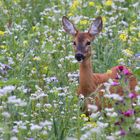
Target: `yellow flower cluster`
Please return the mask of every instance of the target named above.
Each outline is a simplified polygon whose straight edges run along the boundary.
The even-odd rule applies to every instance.
[[[79,5],[79,1],[78,0],[74,0],[71,7],[71,11],[75,11]]]
[[[107,0],[105,3],[106,6],[111,6],[113,3],[113,1],[111,0]]]
[[[42,59],[38,56],[36,56],[32,59],[35,61],[40,61]]]
[[[20,0],[14,0],[15,4],[16,3],[20,2]]]
[[[0,30],[0,36],[4,36],[5,32]]]
[[[35,31],[39,29],[37,26],[32,26],[32,30]]]
[[[127,40],[128,36],[126,33],[123,33],[119,35],[120,40],[125,41]]]
[[[2,1],[0,1],[0,6],[2,6]]]
[[[89,2],[89,6],[93,7],[95,4],[94,2]]]
[[[80,23],[80,25],[84,25],[88,24],[88,20],[81,20]]]
[[[81,114],[81,119],[85,120],[83,121],[88,121],[89,120],[89,116],[88,118],[85,114]]]
[[[132,37],[131,40],[133,42],[137,42],[138,40],[138,38],[134,37]]]
[[[139,31],[138,36],[140,39],[140,33]]]
[[[121,51],[125,54],[124,55],[128,57],[132,57],[134,53],[134,52],[129,49],[126,49]]]
[[[107,73],[110,74],[112,73],[112,70],[107,70]]]
[[[3,49],[7,49],[8,47],[4,45],[1,45],[0,48]]]
[[[107,22],[106,21],[106,17],[104,16],[102,16],[103,23]]]

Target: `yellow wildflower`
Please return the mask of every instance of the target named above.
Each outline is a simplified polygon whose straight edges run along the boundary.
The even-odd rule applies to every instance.
[[[138,40],[138,38],[134,37],[132,37],[131,40],[133,42],[137,42]]]
[[[24,45],[27,45],[28,43],[27,39],[26,41],[25,39],[23,42]]]
[[[15,4],[16,3],[20,2],[20,0],[14,0]]]
[[[73,13],[68,13],[69,18],[70,17],[73,16]]]
[[[111,6],[113,3],[113,1],[111,0],[107,0],[105,3],[106,6]]]
[[[132,57],[134,53],[134,52],[129,49],[124,49],[126,50],[122,50],[123,54],[128,57]]]
[[[100,5],[98,5],[96,6],[97,10],[103,9],[102,8],[102,6]]]
[[[102,18],[104,24],[106,21],[106,17],[104,16]]]
[[[96,122],[92,122],[92,126],[95,127],[97,127],[97,123]]]
[[[95,5],[95,3],[93,2],[89,2],[89,6],[91,6],[91,7]]]
[[[81,119],[85,120],[83,121],[88,121],[89,120],[89,116],[88,118],[85,114],[81,114]]]
[[[129,50],[130,49],[125,49],[127,53],[133,55],[134,54],[133,51]]]
[[[88,24],[88,20],[81,20],[80,23],[81,25],[85,25]]]
[[[138,36],[140,39],[140,33],[139,31]]]
[[[123,33],[119,35],[120,40],[125,41],[127,40],[128,36],[126,33]]]
[[[2,6],[2,1],[0,1],[0,6]]]
[[[124,63],[124,59],[122,58],[118,59],[117,61],[119,64]]]
[[[87,116],[85,114],[81,114],[81,118],[83,118]]]
[[[46,65],[44,68],[45,73],[46,72],[48,71],[48,67]]]
[[[34,67],[31,69],[34,71],[36,71],[36,68]]]
[[[79,5],[79,1],[78,0],[74,0],[72,4],[71,9],[73,11],[75,11]]]
[[[0,48],[3,49],[7,49],[7,46],[3,45],[1,45]]]
[[[4,36],[5,32],[4,31],[0,31],[0,36]]]
[[[110,74],[112,73],[112,70],[107,70],[107,73]]]
[[[32,26],[32,30],[34,31],[38,30],[38,27],[36,26]]]
[[[136,27],[132,25],[129,27],[130,32],[131,31],[132,31],[136,29]]]
[[[42,59],[38,56],[36,56],[32,59],[35,61],[40,61]]]

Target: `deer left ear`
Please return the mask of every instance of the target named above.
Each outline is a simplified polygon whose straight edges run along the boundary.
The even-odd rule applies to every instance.
[[[101,17],[97,17],[93,23],[92,23],[90,28],[88,32],[90,34],[93,36],[95,36],[99,34],[101,32],[103,24],[102,22],[102,18]]]
[[[74,26],[71,22],[67,17],[63,16],[62,21],[64,30],[69,34],[73,35],[74,36],[77,32],[76,28]]]

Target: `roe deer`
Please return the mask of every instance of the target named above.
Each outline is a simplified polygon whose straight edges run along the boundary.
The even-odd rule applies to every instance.
[[[128,80],[130,90],[128,91],[136,93],[135,92],[135,86],[137,85],[137,81],[133,74],[124,66],[116,66],[112,68],[111,69],[111,73],[94,73],[92,69],[91,56],[91,43],[100,32],[101,32],[103,24],[102,22],[102,18],[100,17],[98,17],[94,20],[89,29],[88,32],[84,32],[78,31],[75,27],[67,17],[63,16],[62,21],[63,27],[65,31],[69,34],[73,36],[73,45],[75,52],[75,57],[80,64],[80,73],[79,82],[78,95],[82,94],[85,97],[87,97],[97,90],[100,85],[103,85],[103,83],[109,81],[107,80],[112,79],[117,82],[118,81],[117,78],[118,72],[122,73],[126,73],[125,74]],[[110,89],[111,94],[112,93],[116,93],[120,95],[123,95],[123,88],[119,85],[115,87],[115,90],[112,86]],[[96,97],[95,102],[95,103],[98,107],[98,109],[101,109],[101,106],[100,99]],[[87,104],[90,104],[91,102],[92,101],[87,101],[85,104],[86,107],[85,107],[87,110]],[[103,96],[103,94],[99,94],[99,96]],[[96,93],[93,94],[97,94],[97,91]]]

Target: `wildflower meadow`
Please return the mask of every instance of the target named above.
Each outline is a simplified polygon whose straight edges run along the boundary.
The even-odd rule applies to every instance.
[[[139,0],[0,0],[0,140],[140,140],[140,4]],[[136,93],[130,92],[128,84],[123,75],[119,82],[125,91],[124,96],[119,96],[117,93],[109,94],[109,87],[116,84],[110,79],[104,83],[105,88],[103,96],[112,104],[112,108],[104,107],[99,111],[96,105],[90,105],[89,108],[92,112],[91,116],[86,116],[81,110],[84,97],[79,98],[77,95],[77,88],[79,84],[79,64],[75,58],[74,54],[74,50],[72,46],[72,38],[66,34],[62,26],[62,16],[67,16],[79,30],[84,31],[88,29],[95,18],[101,16],[103,20],[103,30],[92,43],[92,58],[93,70],[97,73],[110,72],[111,67],[119,65],[120,70],[122,65],[127,66],[135,76],[138,82],[135,88]],[[125,71],[126,76],[128,71]]]

